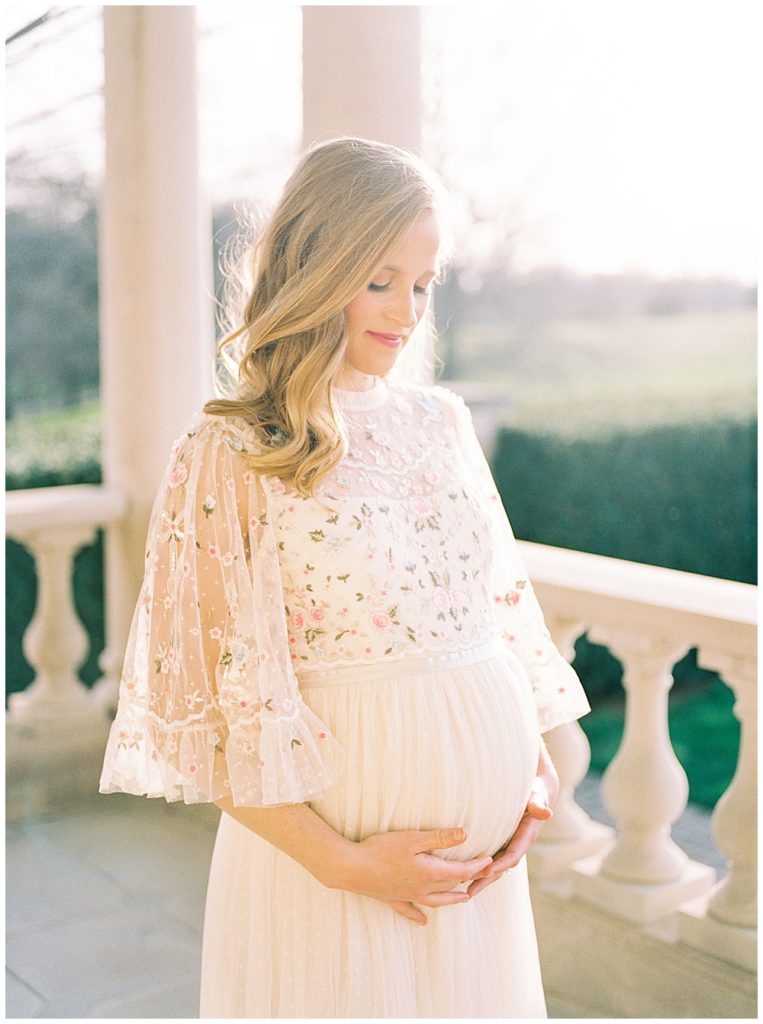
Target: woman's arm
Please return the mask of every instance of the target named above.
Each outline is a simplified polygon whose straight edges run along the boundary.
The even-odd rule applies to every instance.
[[[214,801],[223,811],[294,859],[320,882],[328,887],[363,894],[390,904],[398,913],[417,923],[426,924],[426,916],[414,904],[433,907],[469,901],[468,893],[450,891],[458,884],[476,877],[493,861],[487,856],[461,862],[445,860],[429,852],[458,845],[466,839],[466,833],[461,828],[424,831],[410,830],[377,834],[357,843],[340,835],[305,803],[279,805],[272,807],[235,807],[230,797]]]
[[[544,822],[553,816],[552,807],[557,797],[559,789],[559,777],[544,741],[541,736],[538,765],[536,776],[525,812],[515,831],[504,846],[495,855],[491,863],[482,872],[478,873],[467,891],[470,896],[474,896],[489,885],[496,881],[507,871],[516,866],[536,839]]]

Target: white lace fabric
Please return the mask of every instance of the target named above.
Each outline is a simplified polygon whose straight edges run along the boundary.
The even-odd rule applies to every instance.
[[[116,790],[195,802],[231,795],[237,806],[301,802],[327,790],[342,769],[342,753],[329,730],[302,700],[299,681],[342,666],[362,669],[424,655],[442,660],[501,638],[522,663],[535,696],[540,731],[580,717],[590,709],[576,674],[553,645],[464,401],[447,388],[407,386],[380,381],[369,391],[333,391],[346,423],[349,453],[321,482],[314,498],[305,498],[278,479],[250,471],[244,453],[253,442],[253,428],[243,420],[198,414],[174,445],[150,518],[144,579],[129,635],[117,714],[109,737],[100,791]]]

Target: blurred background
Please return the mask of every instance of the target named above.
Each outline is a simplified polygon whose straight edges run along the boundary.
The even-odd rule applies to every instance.
[[[760,80],[754,49],[758,11],[750,2],[708,3],[514,3],[419,5],[421,153],[442,175],[452,195],[456,259],[436,293],[438,377],[468,400],[516,534],[525,541],[751,585],[756,578],[756,202],[761,170],[755,149]],[[6,248],[6,486],[11,491],[103,482],[101,328],[99,309],[99,214],[104,178],[103,8],[87,4],[52,7],[26,2],[6,4]],[[214,3],[196,6],[198,133],[210,361],[214,346],[213,295],[221,293],[220,257],[244,210],[266,211],[303,147],[303,7]],[[695,645],[676,664],[668,711],[670,743],[688,776],[690,803],[710,811],[728,789],[738,762],[739,728],[734,689],[698,661]],[[586,630],[574,638],[574,661],[594,709],[580,724],[591,744],[591,772],[604,772],[622,743],[626,706],[622,661]],[[23,542],[6,541],[7,689],[22,694],[36,675],[21,647],[38,599],[35,559]],[[90,689],[102,678],[105,641],[103,529],[73,559],[74,602],[89,639],[77,676]],[[390,52],[389,75],[396,76],[396,54]]]
[[[452,194],[457,259],[435,297],[442,382],[465,382],[488,423],[483,439],[515,530],[520,538],[753,583],[756,571],[755,522],[756,407],[755,78],[749,4],[731,4],[720,46],[716,5],[651,5],[556,4],[543,13],[530,3],[421,7],[422,151],[443,176]],[[7,6],[7,487],[15,488],[100,480],[100,439],[97,215],[103,164],[102,35],[100,6]],[[198,6],[200,157],[210,237],[210,259],[220,288],[219,254],[244,209],[266,210],[301,151],[301,8],[216,4]],[[684,708],[674,740],[697,747],[691,797],[711,807],[728,783],[735,761],[736,738],[728,691],[691,669],[691,655],[685,667],[719,712],[700,726]],[[594,741],[594,764],[602,768],[616,748],[621,696],[615,664],[581,640],[578,654],[589,690],[608,698],[582,724]],[[15,599],[8,602],[9,690],[24,690],[34,675],[21,654],[20,638],[34,608],[34,589],[23,551],[12,543],[8,558]],[[95,548],[80,554],[78,603],[93,641],[81,678],[93,682],[104,637]],[[718,748],[718,763],[707,757],[708,743]],[[17,566],[30,583],[20,592]]]

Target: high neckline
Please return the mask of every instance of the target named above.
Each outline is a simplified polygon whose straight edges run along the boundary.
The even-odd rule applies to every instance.
[[[335,384],[332,388],[332,394],[341,407],[346,410],[364,410],[374,408],[383,403],[388,395],[388,386],[382,377],[376,377],[374,385],[370,388],[365,390],[355,390],[337,387]]]

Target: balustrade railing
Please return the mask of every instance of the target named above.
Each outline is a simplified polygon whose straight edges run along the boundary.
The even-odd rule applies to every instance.
[[[36,609],[22,641],[25,657],[36,673],[33,681],[25,691],[11,695],[9,702],[9,723],[29,732],[54,731],[58,737],[74,739],[78,730],[104,721],[105,713],[94,694],[83,685],[77,671],[87,653],[87,635],[76,611],[73,590],[73,567],[77,552],[94,541],[99,527],[107,527],[125,516],[127,504],[123,496],[110,488],[90,485],[73,485],[10,492],[6,496],[6,536],[21,543],[34,556],[38,582]]]
[[[575,801],[575,788],[587,773],[590,761],[589,743],[577,722],[559,728],[546,735],[562,786],[554,813],[528,857],[534,879],[554,880],[583,900],[642,926],[676,912],[681,939],[718,957],[754,970],[756,933],[756,587],[567,550],[522,542],[522,550],[556,644],[571,659],[575,639],[585,631],[593,641],[606,645],[624,666],[625,726],[621,747],[603,776],[602,797],[616,824],[615,830],[593,821]],[[86,638],[75,609],[72,588],[73,561],[78,549],[94,540],[96,530],[121,520],[127,505],[122,495],[104,487],[73,486],[13,492],[6,497],[6,534],[25,545],[35,557],[39,582],[37,608],[24,637],[24,653],[37,673],[29,689],[10,698],[9,722],[25,728],[45,729],[48,724],[80,726],[103,718],[103,707],[81,683],[76,673],[86,651]],[[670,828],[687,806],[687,778],[672,748],[667,724],[672,665],[694,646],[702,666],[717,670],[736,696],[735,711],[741,726],[741,741],[735,777],[712,815],[719,848],[728,861],[729,873],[717,886],[714,869],[691,860],[673,841]]]
[[[556,729],[546,737],[563,784],[557,809],[529,856],[533,876],[564,878],[568,891],[598,907],[644,926],[676,913],[682,940],[753,971],[756,952],[756,809],[757,803],[756,590],[754,586],[523,542],[523,553],[551,631],[562,651],[569,656],[575,639],[585,631],[591,640],[606,646],[623,664],[626,699],[624,731],[620,748],[603,775],[602,798],[616,825],[615,831],[596,824],[574,802],[574,787],[587,771],[590,753],[581,728],[576,722]],[[697,647],[699,664],[717,672],[734,693],[741,734],[736,774],[713,812],[713,827],[719,848],[728,861],[728,875],[717,885],[715,870],[690,859],[673,841],[670,828],[687,806],[687,778],[673,750],[668,730],[668,694],[673,682],[672,667],[689,649]],[[579,854],[587,845],[592,855]]]

